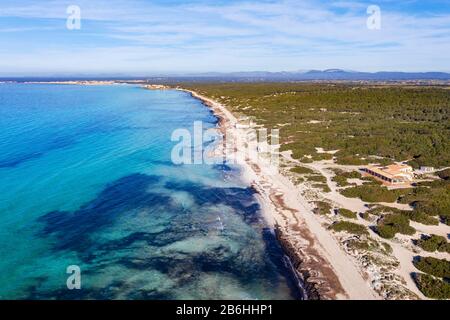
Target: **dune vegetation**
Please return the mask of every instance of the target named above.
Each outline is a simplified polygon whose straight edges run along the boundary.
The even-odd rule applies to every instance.
[[[387,162],[394,160],[400,161],[411,160],[410,164],[416,167],[421,165],[441,167],[450,164],[450,128],[449,124],[450,90],[438,87],[354,85],[346,84],[272,83],[205,83],[201,84],[183,84],[183,87],[191,89],[215,99],[226,105],[235,113],[253,117],[261,124],[268,128],[281,128],[281,138],[284,150],[292,150],[295,158],[304,160],[306,155],[311,155],[313,161],[331,157],[329,154],[317,153],[316,146],[327,150],[340,150],[335,154],[338,163],[360,165],[368,162],[371,156],[383,157]]]
[[[328,228],[336,233],[346,233],[359,237],[369,237],[369,229],[388,241],[400,234],[412,237],[418,233],[410,221],[430,226],[437,226],[440,222],[450,225],[450,168],[450,120],[450,91],[448,87],[429,86],[322,83],[183,83],[182,87],[214,99],[227,107],[235,116],[250,117],[256,123],[268,129],[280,129],[281,151],[291,151],[296,164],[289,172],[297,181],[322,191],[322,195],[332,191],[324,173],[312,169],[315,161],[333,160],[333,166],[328,168],[334,175],[330,176],[339,193],[348,198],[359,198],[369,206],[369,211],[355,212],[342,208],[336,210],[337,215],[330,215],[334,206],[325,201],[315,201],[315,214],[323,216],[329,216],[335,219]],[[417,170],[421,165],[440,169],[431,180],[430,175],[420,174],[422,180],[409,188],[391,190],[373,178],[361,174],[360,166],[376,163],[386,166],[395,162],[406,162]],[[413,263],[419,271],[415,276],[416,285],[424,295],[431,298],[450,299],[449,268],[448,261],[429,258],[420,258]],[[430,235],[414,241],[418,247],[429,252],[448,252],[449,246],[446,238]],[[368,250],[372,248],[369,244],[357,243],[358,248]],[[372,224],[369,228],[359,222],[358,217]],[[387,253],[392,253],[392,248],[383,241]],[[386,203],[395,204],[403,210],[385,206]]]

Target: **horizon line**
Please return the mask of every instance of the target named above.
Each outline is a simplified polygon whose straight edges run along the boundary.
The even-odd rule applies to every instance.
[[[175,77],[192,76],[221,75],[246,74],[258,73],[277,74],[305,74],[313,72],[322,73],[331,73],[335,72],[361,74],[397,73],[408,74],[423,74],[438,73],[450,75],[450,71],[439,71],[435,70],[423,71],[384,70],[374,71],[365,71],[334,68],[327,69],[318,69],[296,70],[288,71],[284,70],[274,71],[261,70],[243,71],[202,71],[180,72],[173,71],[155,72],[142,73],[124,72],[106,72],[96,73],[82,72],[78,73],[70,72],[56,72],[30,73],[19,73],[15,74],[7,73],[4,74],[0,73],[0,78],[39,78],[43,77],[47,78],[56,77],[109,77],[114,76],[129,77],[137,77],[141,78],[146,77]]]

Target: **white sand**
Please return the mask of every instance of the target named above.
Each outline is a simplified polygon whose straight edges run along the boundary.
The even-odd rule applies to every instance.
[[[413,245],[411,239],[419,239],[421,234],[433,234],[442,236],[446,238],[450,232],[450,227],[441,223],[437,226],[428,226],[412,221],[409,224],[416,229],[417,233],[412,236],[397,235],[394,239],[390,240],[384,239],[370,229],[368,229],[372,238],[389,244],[393,250],[392,254],[399,263],[399,267],[394,272],[404,282],[403,285],[421,299],[427,299],[418,289],[411,276],[412,273],[419,272],[412,263],[414,258],[419,255],[424,256],[430,256],[441,259],[448,259],[449,253],[433,253],[425,252],[418,247]],[[369,209],[365,206],[368,204],[357,198],[347,198],[343,196],[338,192],[336,183],[331,180],[334,175],[330,168],[336,168],[351,171],[357,170],[359,166],[348,166],[338,165],[330,161],[326,160],[316,162],[309,164],[301,164],[301,165],[314,170],[326,177],[328,185],[332,191],[321,196],[338,207],[345,208],[357,212],[365,212]],[[377,203],[380,205],[396,208],[402,210],[413,210],[408,204],[391,203]],[[285,152],[281,155],[290,162],[296,164],[300,164],[300,162],[292,158],[290,152]],[[374,226],[374,224],[358,217],[358,222],[367,227]]]
[[[243,166],[246,178],[251,182],[259,193],[259,197],[269,222],[281,225],[289,236],[289,242],[303,252],[307,252],[303,258],[313,264],[315,262],[322,271],[317,269],[317,274],[313,274],[317,281],[327,282],[335,286],[330,289],[330,297],[341,299],[353,299],[368,300],[380,298],[371,287],[351,258],[344,252],[338,242],[324,226],[313,212],[313,209],[297,187],[286,177],[281,174],[268,170],[263,166],[256,166],[247,159],[238,164]],[[212,108],[218,116],[225,120],[222,126],[227,126],[227,129],[233,129],[237,121],[233,114],[224,106],[208,98],[194,92],[188,91],[195,97],[202,100]],[[243,135],[241,130],[233,130],[237,143],[237,151],[245,149],[246,139]],[[348,207],[348,200],[337,193],[333,196],[337,202],[346,202]],[[359,210],[364,204],[355,200],[351,206]]]

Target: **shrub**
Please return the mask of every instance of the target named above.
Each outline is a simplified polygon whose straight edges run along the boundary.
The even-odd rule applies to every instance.
[[[316,183],[312,185],[312,187],[320,189],[324,192],[327,193],[331,192],[331,190],[328,185],[329,184],[323,183]]]
[[[450,226],[450,216],[440,216],[442,223],[443,223]]]
[[[412,211],[403,211],[402,214],[406,215],[410,220],[426,225],[439,225],[439,220],[424,213],[420,211],[416,210]]]
[[[414,266],[419,270],[425,273],[441,278],[450,278],[450,261],[443,259],[439,259],[431,257],[420,257],[414,261]]]
[[[335,223],[330,226],[330,229],[335,231],[337,232],[341,232],[345,231],[349,233],[360,235],[368,235],[368,232],[365,226],[358,224],[345,221],[340,221]]]
[[[349,248],[350,248],[358,250],[363,250],[368,251],[375,250],[379,248],[379,243],[369,237],[368,239],[352,239],[348,240],[347,244]]]
[[[444,170],[437,173],[437,174],[441,179],[446,180],[450,180],[450,169],[446,169]]]
[[[396,231],[394,227],[389,225],[383,225],[375,227],[375,230],[381,237],[387,239],[391,239],[395,237],[396,233]]]
[[[299,160],[303,163],[310,163],[314,162],[313,159],[307,157],[303,157]]]
[[[362,177],[361,180],[363,180],[365,185],[381,185],[381,182],[374,178],[375,177],[369,176],[364,176],[366,177]]]
[[[312,156],[314,161],[329,160],[333,159],[333,155],[328,153],[315,153],[317,154],[313,154],[313,156]]]
[[[346,156],[340,157],[342,156],[338,156],[337,163],[343,165],[364,165],[368,164],[368,161],[366,160],[361,159],[360,157],[350,156]]]
[[[378,206],[367,211],[371,214],[379,216],[383,214],[398,214],[403,215],[409,219],[416,222],[421,223],[425,225],[439,225],[439,220],[424,213],[420,211],[416,210],[410,211],[406,210],[402,210],[383,206]]]
[[[294,179],[294,183],[297,185],[302,183],[306,181],[305,180],[303,177],[299,176],[298,176]]]
[[[367,211],[368,214],[371,214],[377,216],[381,216],[384,214],[390,214],[397,213],[401,213],[401,210],[398,209],[385,206],[381,206],[375,205],[376,206],[372,206],[370,210]]]
[[[450,284],[445,281],[438,279],[436,279],[429,275],[423,274],[416,274],[415,279],[417,285],[419,289],[426,297],[434,299],[450,299]]]
[[[431,216],[437,216],[439,215],[443,212],[442,208],[439,208],[438,204],[434,202],[428,201],[418,201],[413,203],[415,210],[424,214]]]
[[[346,177],[340,175],[336,175],[336,176],[332,178],[332,181],[336,182],[338,187],[343,187],[351,185],[348,182]]]
[[[347,218],[352,219],[357,219],[357,214],[354,212],[350,210],[341,208],[341,209],[338,210],[339,215],[340,215]]]
[[[417,245],[423,249],[424,250],[430,252],[436,252],[434,251],[445,252],[450,253],[450,243],[448,243],[446,238],[442,236],[434,235],[431,236],[417,241]]]
[[[409,219],[416,222],[421,223],[425,225],[439,225],[439,220],[424,213],[420,211],[416,210],[411,211],[392,208],[384,206],[379,206],[367,211],[371,214],[379,216],[382,214],[386,214],[390,213],[395,214],[399,214],[403,215]]]
[[[332,208],[330,204],[326,202],[318,201],[316,202],[314,202],[315,207],[314,212],[315,214],[324,215],[330,214]]]
[[[450,180],[435,180],[435,181],[419,183],[418,187],[413,189],[399,201],[403,203],[412,204],[415,210],[431,216],[448,216],[450,213]]]
[[[359,172],[355,171],[350,171],[352,172],[343,172],[342,175],[343,176],[347,178],[348,179],[361,179],[362,177],[362,176]]]
[[[374,202],[384,202],[391,203],[396,202],[399,197],[403,195],[407,191],[398,189],[396,190],[389,190],[385,187],[374,185],[364,185],[346,189],[340,192],[343,196],[350,198],[359,198],[364,201],[373,203]]]
[[[379,225],[374,230],[382,237],[388,239],[395,237],[395,233],[399,233],[407,235],[412,235],[415,233],[415,229],[410,226],[408,217],[401,214],[389,214],[384,217],[380,220]]]
[[[307,181],[316,182],[326,183],[327,181],[326,177],[323,177],[325,176],[318,174],[314,174],[316,175],[310,175],[306,176]]]
[[[368,211],[360,214],[361,218],[367,221],[370,221],[370,214]]]
[[[332,181],[336,182],[338,186],[339,187],[343,187],[351,185],[347,180],[348,179],[357,179],[357,178],[361,179],[362,177],[360,173],[356,171],[353,171],[347,172],[340,169],[334,169],[335,176],[332,179]]]

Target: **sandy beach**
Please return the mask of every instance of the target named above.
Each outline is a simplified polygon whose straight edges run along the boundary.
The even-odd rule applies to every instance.
[[[274,228],[299,277],[305,284],[307,294],[309,299],[331,299],[372,300],[381,298],[371,288],[370,284],[350,258],[345,253],[337,242],[321,223],[314,213],[313,208],[292,182],[284,175],[254,164],[248,159],[243,156],[236,159],[245,159],[239,163],[244,169],[244,177],[258,191],[264,214],[267,220]],[[211,108],[215,115],[220,119],[219,124],[220,131],[233,135],[237,145],[236,152],[244,151],[247,141],[241,130],[236,130],[237,119],[224,105],[190,90],[178,89],[188,92]]]

